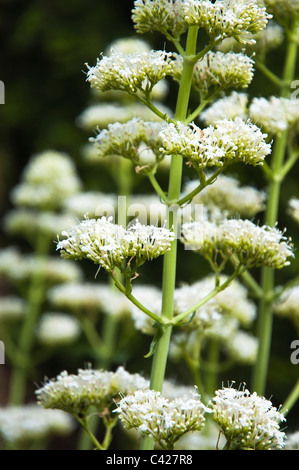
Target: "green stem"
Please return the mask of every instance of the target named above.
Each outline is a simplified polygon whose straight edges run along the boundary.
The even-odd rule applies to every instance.
[[[265,268],[262,269],[261,278],[261,284],[264,294],[260,303],[257,329],[257,333],[259,341],[259,346],[257,359],[253,373],[253,388],[259,395],[264,395],[266,386],[267,376],[270,354],[272,333],[273,315],[273,310],[272,305],[275,286],[275,274],[273,269]],[[285,131],[277,139],[272,157],[272,161],[271,168],[273,177],[268,189],[268,202],[265,219],[265,224],[272,226],[276,224],[278,217],[280,193],[282,183],[281,174],[283,168],[288,138],[287,131]],[[288,39],[285,64],[284,68],[282,82],[287,83],[292,82],[295,73],[297,54],[297,44],[292,35],[288,35]],[[283,85],[281,92],[281,97],[288,97],[290,91],[288,85]],[[292,31],[295,32],[297,25],[294,19]]]
[[[88,436],[94,445],[96,450],[106,450],[104,446],[102,446],[91,431],[88,426],[87,419],[83,419],[76,416],[75,418],[85,431]]]
[[[40,272],[36,271],[33,275],[31,281],[24,320],[20,334],[18,348],[19,353],[23,359],[23,364],[19,363],[13,371],[11,379],[9,405],[20,405],[24,402],[26,391],[27,378],[29,373],[31,351],[33,344],[36,324],[41,308],[42,303],[45,297],[45,280],[43,276]],[[41,233],[37,234],[36,249],[36,259],[43,258],[46,265],[46,255],[49,249],[49,239]]]
[[[198,30],[197,26],[191,26],[188,31],[186,49],[186,55],[184,59],[183,70],[178,95],[175,115],[175,119],[181,121],[185,121],[187,115],[193,75],[194,61],[189,61],[188,56],[194,56],[196,49]],[[162,316],[171,321],[173,317],[173,304],[176,275],[177,249],[177,233],[175,239],[172,243],[171,248],[164,256],[162,291]],[[153,360],[152,367],[150,385],[151,389],[162,391],[166,367],[169,346],[172,329],[170,325],[162,330],[163,332],[158,340]],[[169,200],[174,200],[178,199],[181,191],[182,173],[182,165],[183,161],[181,155],[173,155],[171,161],[168,194]],[[151,438],[144,438],[141,443],[141,450],[150,450],[154,448],[154,444]],[[169,216],[169,222],[176,230],[177,224],[177,213],[171,212]]]
[[[282,407],[282,411],[285,417],[288,413],[289,413],[292,408],[299,399],[299,380],[298,380],[293,389],[287,398]]]
[[[157,194],[164,203],[168,204],[169,202],[167,197],[165,193],[159,184],[154,174],[152,173],[148,173],[148,176],[149,180]]]

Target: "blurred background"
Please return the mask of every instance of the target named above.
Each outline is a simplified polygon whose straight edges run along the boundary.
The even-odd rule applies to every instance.
[[[0,0],[0,79],[5,83],[5,104],[0,106],[1,131],[0,148],[0,218],[11,208],[10,191],[18,183],[23,169],[32,155],[47,149],[63,151],[72,156],[83,180],[91,176],[82,161],[81,152],[89,136],[76,125],[76,119],[92,100],[89,85],[85,80],[86,64],[94,65],[96,60],[109,44],[116,39],[135,35],[131,18],[132,0],[74,0],[66,2],[59,0]],[[292,365],[288,358],[291,352],[289,348],[296,335],[293,325],[284,320],[275,319],[272,352],[267,396],[273,395],[278,404],[282,402],[298,377],[299,366]],[[299,195],[298,186],[299,170],[297,165],[285,185],[281,203],[280,227],[288,226],[288,232],[298,247],[298,227],[286,214],[286,204],[290,197]],[[252,96],[269,96],[277,91],[258,72],[248,91]],[[242,182],[263,188],[266,184],[262,174],[257,168],[237,168]],[[188,259],[182,262],[179,276],[181,280],[194,280],[198,263],[188,252]],[[268,67],[279,73],[282,67],[284,50],[283,46],[278,50],[268,55]],[[299,263],[296,259],[289,270],[277,273],[278,281],[281,285],[298,273]],[[164,48],[164,37],[150,34],[147,38],[155,48]],[[225,380],[243,380],[244,370],[236,368]],[[161,270],[161,263],[157,262],[148,272],[148,280],[153,275],[156,283],[161,279],[154,270]],[[6,246],[9,242],[1,230],[0,247]],[[96,176],[101,190],[105,178],[99,172]],[[299,411],[298,405],[290,420],[290,426],[295,425],[295,418]],[[172,94],[168,103],[172,104]]]

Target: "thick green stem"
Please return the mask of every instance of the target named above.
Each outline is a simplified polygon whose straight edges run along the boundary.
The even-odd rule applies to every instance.
[[[193,56],[196,52],[196,47],[198,31],[198,27],[191,26],[188,31],[187,41],[181,83],[179,89],[175,115],[175,119],[181,121],[185,121],[187,116],[193,74],[194,62],[188,59],[189,56]],[[177,235],[169,251],[164,256],[163,276],[162,287],[162,316],[170,320],[173,318],[173,303],[176,275],[177,249]],[[163,328],[163,332],[158,341],[153,360],[152,367],[150,385],[151,389],[162,391],[171,334],[171,326]],[[169,200],[175,200],[179,199],[181,189],[183,160],[181,156],[173,154],[171,162],[169,181],[168,196]],[[149,450],[153,449],[154,445],[153,441],[146,437],[141,444],[141,450]],[[169,224],[176,229],[178,214],[173,212],[169,217]]]
[[[289,412],[296,403],[299,399],[299,380],[298,380],[293,389],[287,398],[282,407],[282,411],[285,417]]]
[[[20,405],[24,402],[26,391],[27,379],[30,368],[30,363],[31,351],[34,339],[35,329],[36,324],[40,311],[42,303],[45,297],[45,280],[43,276],[40,272],[36,271],[32,277],[28,295],[26,311],[19,339],[18,350],[23,360],[23,363],[17,365],[12,374],[10,389],[10,397],[9,399],[10,405]],[[48,238],[41,233],[39,233],[37,237],[36,248],[36,255],[37,259],[43,259],[48,252],[50,244]],[[46,264],[46,257],[44,261]]]
[[[275,277],[274,270],[266,267],[262,269],[261,278],[261,286],[264,293],[260,303],[257,331],[259,342],[259,347],[257,361],[253,373],[253,388],[259,395],[264,395],[265,391],[270,354],[273,318],[273,297],[275,285]],[[270,226],[274,226],[276,224],[278,217],[280,193],[282,182],[281,174],[283,169],[288,137],[286,130],[277,139],[272,157],[271,169],[272,173],[272,179],[269,185],[268,194],[268,202],[265,219],[265,223]],[[290,34],[287,47],[286,59],[282,79],[283,83],[291,83],[294,77],[296,64],[297,52],[297,44],[294,39],[294,35]],[[290,92],[289,86],[283,85],[281,92],[281,96],[288,97]],[[295,20],[291,31],[295,32],[297,26]]]

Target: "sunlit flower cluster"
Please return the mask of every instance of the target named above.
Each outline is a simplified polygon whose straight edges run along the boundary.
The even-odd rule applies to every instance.
[[[98,60],[96,66],[92,67],[88,67],[87,78],[91,85],[101,91],[114,90],[126,91],[130,93],[134,93],[141,92],[142,94],[149,95],[156,84],[170,74],[171,68],[171,54],[161,51],[156,51],[152,50],[149,52],[135,52],[131,54],[124,54],[117,51],[112,51],[109,56],[104,56]]]
[[[197,25],[205,29],[208,34],[213,38],[235,37],[238,41],[246,43],[251,40],[251,35],[248,39],[248,33],[256,33],[266,27],[268,20],[271,16],[266,11],[265,7],[261,6],[261,2],[254,0],[217,0],[214,2],[207,0],[188,0],[184,2],[185,20],[192,25]]]
[[[188,25],[184,20],[183,14],[184,0],[136,0],[134,3],[134,7],[132,11],[132,18],[137,32],[141,34],[154,31],[158,31],[167,36],[170,33],[173,37],[178,38],[187,30]]]
[[[77,374],[69,374],[65,371],[61,372],[56,378],[48,381],[40,388],[36,392],[38,403],[46,409],[60,409],[74,416],[81,416],[85,415],[90,406],[95,406],[100,413],[112,403],[112,398],[120,393],[131,393],[138,388],[148,386],[148,382],[138,374],[128,374],[121,366],[114,372],[101,370],[87,369],[80,369]]]
[[[36,441],[46,439],[52,436],[65,436],[74,430],[74,424],[71,418],[60,410],[44,410],[34,403],[22,406],[13,406],[4,408],[0,408],[0,436],[7,442],[14,445],[31,444]]]
[[[90,139],[96,147],[98,156],[102,157],[114,155],[118,155],[130,159],[135,165],[141,165],[154,164],[159,157],[159,149],[161,144],[161,140],[159,136],[159,132],[163,125],[156,122],[145,122],[138,118],[134,118],[126,123],[114,123],[109,125],[107,129],[101,130],[96,137]]]
[[[206,188],[193,198],[193,203],[198,204],[203,204],[208,210],[212,218],[235,216],[247,217],[250,218],[254,216],[265,208],[266,196],[265,192],[257,189],[251,186],[241,186],[239,180],[231,176],[219,175],[214,183],[206,187]],[[188,194],[198,186],[198,181],[193,180],[185,184],[184,193]]]
[[[251,394],[247,389],[238,390],[232,387],[228,387],[216,391],[216,394],[212,401],[213,418],[220,426],[228,442],[227,447],[232,450],[237,449],[265,450],[280,449],[284,447],[285,432],[280,431],[280,423],[285,421],[283,414],[274,407],[272,405],[271,401],[257,395],[255,392]]]
[[[271,96],[270,98],[254,98],[249,107],[249,113],[250,119],[263,129],[263,130],[271,135],[277,135],[289,128],[299,123],[299,109],[297,100],[280,97]]]
[[[204,425],[205,421],[204,415],[207,410],[200,400],[200,396],[194,393],[194,398],[181,397],[170,400],[164,397],[158,392],[151,390],[138,390],[133,394],[125,397],[120,401],[116,410],[119,414],[120,419],[127,429],[137,428],[142,436],[149,436],[164,449],[172,449],[175,442],[183,435],[189,432],[201,430]]]
[[[20,184],[13,189],[11,196],[13,203],[18,206],[25,206],[43,210],[55,210],[60,208],[63,200],[70,196],[79,192],[81,188],[81,183],[75,169],[74,163],[68,155],[60,152],[49,150],[36,155],[31,160],[25,169]]]
[[[255,266],[267,266],[273,268],[279,269],[290,264],[289,258],[294,256],[290,243],[280,230],[267,226],[258,226],[249,220],[235,219],[225,219],[218,222],[194,222],[183,225],[183,242],[188,246],[198,251],[210,260],[216,260],[218,255],[223,260],[229,259],[232,255],[236,256],[241,264],[245,265],[249,268]]]
[[[191,162],[196,169],[203,169],[210,166],[224,166],[222,165],[238,162],[242,162],[246,164],[258,165],[262,164],[265,158],[271,151],[271,146],[265,142],[266,135],[262,133],[258,127],[249,122],[245,122],[238,117],[236,120],[226,120],[218,121],[214,126],[210,126],[202,130],[193,123],[189,126],[185,124],[181,123],[174,124],[170,123],[160,133],[162,144],[161,152],[165,154],[180,154]]]
[[[72,343],[79,338],[81,331],[80,325],[77,319],[70,315],[64,313],[56,312],[45,312],[41,317],[37,325],[36,330],[36,336],[39,342],[45,346],[54,347],[58,346],[65,345]]]
[[[239,93],[234,91],[229,95],[224,97],[217,100],[200,114],[200,119],[207,125],[214,125],[217,121],[225,119],[236,119],[237,117],[241,118],[245,120],[248,118],[248,112],[247,108],[248,100],[248,95],[244,93]]]
[[[136,266],[142,265],[144,261],[152,259],[164,254],[170,248],[174,235],[172,231],[163,227],[147,226],[141,225],[138,221],[133,225],[126,229],[119,225],[112,223],[112,219],[103,217],[98,219],[86,219],[69,231],[62,232],[62,236],[67,237],[57,243],[57,250],[61,250],[62,257],[76,260],[86,258],[101,266],[108,271],[112,271],[116,267],[122,268],[123,260],[130,262],[134,257]]]

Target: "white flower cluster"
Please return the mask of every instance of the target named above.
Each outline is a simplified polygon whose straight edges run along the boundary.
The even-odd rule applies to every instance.
[[[254,303],[247,298],[247,291],[239,282],[235,280],[224,291],[220,292],[214,297],[196,311],[193,320],[185,327],[190,329],[197,328],[201,330],[205,329],[214,325],[225,315],[237,319],[240,324],[247,326],[251,324],[255,318],[256,314],[256,308]],[[174,300],[175,302],[175,313],[178,314],[188,310],[189,309],[212,292],[215,286],[215,280],[214,276],[210,276],[190,285],[186,285],[176,288]],[[226,277],[222,276],[220,280],[221,284],[226,281]]]
[[[81,333],[81,328],[78,320],[70,315],[58,312],[45,312],[41,317],[36,327],[36,337],[40,343],[46,346],[53,347],[70,344],[77,340]]]
[[[112,398],[120,393],[126,394],[131,393],[139,388],[143,388],[148,386],[148,382],[138,374],[130,374],[120,367],[114,372],[89,369],[82,369],[78,370],[78,374],[69,374],[65,371],[61,372],[56,378],[49,381],[42,387],[36,391],[38,404],[47,409],[60,409],[74,416],[81,416],[87,413],[90,406],[95,406],[100,413],[103,409],[112,404]]]
[[[244,93],[239,93],[234,90],[231,94],[215,101],[215,102],[200,114],[200,119],[207,125],[214,125],[217,121],[225,119],[236,119],[237,117],[241,118],[245,120],[248,118],[248,112],[247,108],[248,100],[248,95]]]
[[[10,295],[4,297],[0,297],[0,323],[4,321],[9,321],[21,318],[25,314],[26,308],[26,304],[25,300],[19,297]]]
[[[219,51],[217,52],[209,52],[200,60],[194,65],[193,80],[193,86],[196,90],[206,92],[212,87],[224,89],[233,88],[243,88],[248,87],[252,80],[254,75],[254,61],[250,58],[242,53],[223,53]],[[172,64],[172,76],[176,81],[180,81],[183,68],[183,59],[180,55],[174,54],[175,59]]]
[[[183,225],[183,243],[192,248],[198,251],[209,260],[217,260],[217,253],[224,261],[233,255],[237,256],[240,263],[250,268],[254,266],[260,267],[263,266],[279,269],[290,264],[288,258],[295,256],[287,239],[279,229],[266,226],[258,226],[248,220],[236,219],[224,219],[217,222],[196,222],[188,223]]]
[[[57,410],[47,410],[41,409],[37,404],[28,404],[23,406],[13,406],[4,408],[0,408],[0,435],[5,441],[13,445],[29,445],[38,440],[43,440],[56,435],[65,436],[72,432],[74,428],[73,420],[67,415],[61,411]]]
[[[170,123],[159,133],[162,140],[161,152],[166,155],[173,154],[180,154],[189,160],[196,169],[203,169],[209,166],[220,166],[231,163],[242,162],[246,164],[261,165],[266,157],[271,151],[271,146],[265,142],[266,134],[263,134],[258,127],[249,122],[245,122],[238,117],[236,120],[226,120],[218,121],[214,126],[210,126],[202,130],[193,123],[189,126],[179,122],[175,125]]]
[[[76,260],[86,258],[103,267],[108,271],[112,271],[116,267],[122,268],[122,264],[124,260],[131,260],[135,258],[136,267],[140,266],[146,260],[150,260],[164,254],[169,249],[174,238],[174,232],[163,227],[147,226],[141,225],[138,221],[133,225],[126,229],[119,225],[112,223],[112,218],[103,217],[98,219],[85,219],[81,223],[70,230],[62,233],[65,239],[58,242],[57,246],[57,250],[61,250],[62,257]]]
[[[97,316],[99,312],[102,312],[110,315],[123,316],[129,313],[129,309],[131,304],[124,295],[117,290],[108,285],[102,285],[98,283],[78,283],[74,282],[55,286],[48,291],[48,299],[52,306],[62,309],[66,309],[76,313],[82,312],[86,315],[93,316],[91,317]]]
[[[162,291],[158,288],[154,286],[148,285],[139,285],[133,286],[132,293],[137,300],[141,302],[143,306],[144,306],[157,315],[160,316],[161,312],[162,298]],[[134,323],[135,328],[145,334],[150,335],[154,335],[156,331],[153,320],[145,314],[137,307],[131,303],[130,308],[131,315]]]
[[[4,217],[4,227],[6,232],[11,235],[20,235],[27,238],[31,242],[35,243],[35,235],[40,234],[51,239],[51,242],[55,238],[56,234],[62,231],[67,226],[71,226],[75,224],[76,220],[75,216],[69,213],[58,213],[47,211],[38,211],[28,208],[19,208],[11,211]]]
[[[285,421],[283,414],[273,407],[271,401],[259,396],[254,392],[252,395],[247,389],[239,390],[232,387],[228,387],[217,391],[215,396],[212,401],[213,418],[220,426],[227,440],[227,446],[230,450],[237,449],[265,450],[280,449],[284,447],[285,433],[279,430],[281,422]]]
[[[237,216],[250,218],[254,216],[259,212],[265,209],[266,193],[251,186],[241,186],[239,180],[231,176],[219,175],[214,183],[206,187],[197,195],[192,200],[194,204],[203,204],[208,210],[211,218],[215,218],[233,216]],[[191,180],[184,186],[184,194],[188,194],[198,186],[198,181]]]
[[[249,115],[250,119],[263,129],[263,130],[271,135],[277,135],[289,128],[299,123],[299,108],[297,100],[280,97],[271,96],[270,98],[254,98],[249,107]]]
[[[79,192],[81,188],[81,183],[76,173],[75,167],[70,157],[66,154],[60,152],[48,150],[34,156],[26,167],[23,174],[23,181],[13,189],[11,197],[14,204],[18,206],[26,206],[43,210],[55,210],[60,208],[63,200],[70,196]]]
[[[7,278],[16,283],[25,282],[31,279],[33,275],[39,276],[49,284],[47,285],[78,281],[82,276],[82,272],[78,266],[70,261],[63,260],[56,257],[47,257],[46,261],[41,257],[35,257],[29,254],[21,254],[15,247],[10,247],[0,251],[0,276]]]
[[[116,90],[126,91],[130,93],[135,93],[140,92],[147,96],[151,93],[154,86],[161,80],[171,73],[171,54],[164,51],[156,51],[152,50],[149,52],[135,52],[131,54],[122,53],[117,51],[112,51],[109,56],[105,56],[97,60],[96,66],[92,67],[88,66],[87,79],[90,83],[92,87],[96,87],[99,91]]]
[[[227,37],[233,37],[240,42],[245,43],[251,41],[251,36],[247,33],[256,33],[266,27],[268,20],[272,17],[266,12],[266,8],[257,0],[217,0],[213,2],[208,0],[185,0],[184,7],[185,20],[191,25],[197,25],[206,30],[210,37],[219,39],[223,39]]]
[[[299,224],[299,199],[294,197],[290,199],[288,205],[288,211],[291,216],[294,220],[296,222]]]
[[[116,122],[109,125],[107,129],[103,129],[95,138],[89,140],[94,143],[99,157],[103,157],[113,155],[118,155],[131,160],[135,165],[145,165],[149,163],[154,164],[159,158],[159,150],[161,143],[159,133],[162,128],[163,124],[151,121],[145,122],[138,118],[135,118],[125,123]]]
[[[264,56],[272,50],[276,49],[283,43],[284,39],[284,29],[278,24],[273,21],[270,21],[265,29],[260,31],[257,33],[252,35],[252,39],[255,43],[248,43],[244,45],[233,38],[227,38],[222,41],[216,48],[218,50],[225,53],[230,52],[234,52],[238,53],[243,51],[246,55],[250,56],[254,55],[263,61]]]
[[[154,31],[158,31],[167,36],[170,33],[173,37],[178,38],[187,30],[188,25],[184,20],[183,14],[184,0],[134,0],[134,7],[132,11],[132,18],[137,32],[141,34]]]
[[[164,449],[173,449],[173,445],[180,437],[189,432],[201,430],[205,422],[205,414],[207,409],[200,400],[200,396],[194,393],[194,398],[183,397],[171,399],[164,398],[159,392],[151,390],[138,390],[133,394],[125,397],[120,401],[116,410],[122,422],[127,429],[135,428],[140,432],[143,437],[149,436]]]
[[[281,316],[286,317],[293,321],[299,330],[299,285],[295,285],[288,288],[283,292],[278,300],[274,306],[274,310],[276,314]]]

